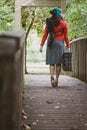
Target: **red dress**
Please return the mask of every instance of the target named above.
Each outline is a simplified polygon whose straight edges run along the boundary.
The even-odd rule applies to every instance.
[[[55,35],[54,40],[64,40],[68,49],[70,46],[70,44],[68,36],[68,28],[67,24],[65,20],[61,20],[59,25],[58,25],[54,27],[54,31]],[[49,35],[48,31],[47,26],[45,26],[44,35],[43,33],[42,39],[40,45],[43,46],[45,42],[45,40],[48,39],[46,38],[50,36]]]

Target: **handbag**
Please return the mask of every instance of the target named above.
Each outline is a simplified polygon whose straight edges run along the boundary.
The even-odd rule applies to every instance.
[[[64,52],[63,56],[62,67],[64,71],[72,71],[72,53],[70,52]]]

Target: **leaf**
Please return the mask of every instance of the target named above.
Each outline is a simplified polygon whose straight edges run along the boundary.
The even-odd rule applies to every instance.
[[[54,102],[52,101],[47,101],[46,100],[47,104],[52,104]]]
[[[85,123],[84,126],[87,126],[87,123]]]
[[[60,109],[60,107],[58,106],[56,106],[53,108]]]
[[[31,127],[28,125],[26,124],[24,124],[21,126],[27,130],[31,130]]]
[[[37,124],[38,123],[34,122],[31,124],[36,126]]]
[[[24,115],[23,118],[26,119],[27,119],[27,116]]]
[[[38,116],[43,117],[45,115],[43,114],[38,114]]]
[[[27,115],[24,110],[23,108],[22,111],[22,115]]]

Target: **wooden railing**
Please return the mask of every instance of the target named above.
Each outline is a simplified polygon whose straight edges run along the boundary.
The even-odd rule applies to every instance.
[[[73,58],[72,63],[73,61],[73,67],[72,76],[77,78],[83,81],[87,82],[87,37],[82,37],[84,38],[80,38],[75,40],[71,42],[71,50]]]
[[[25,35],[25,31],[17,31],[19,32],[14,32],[3,34],[0,35],[0,130],[21,130],[21,119],[22,95],[22,89],[24,85],[24,72],[23,68],[24,60],[24,51]]]

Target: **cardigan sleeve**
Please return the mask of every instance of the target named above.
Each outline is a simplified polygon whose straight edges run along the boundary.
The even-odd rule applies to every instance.
[[[46,40],[48,35],[48,30],[46,25],[44,31],[40,45],[43,46]]]
[[[66,44],[67,48],[70,48],[70,43],[68,35],[68,26],[65,20],[64,22],[64,37]]]

